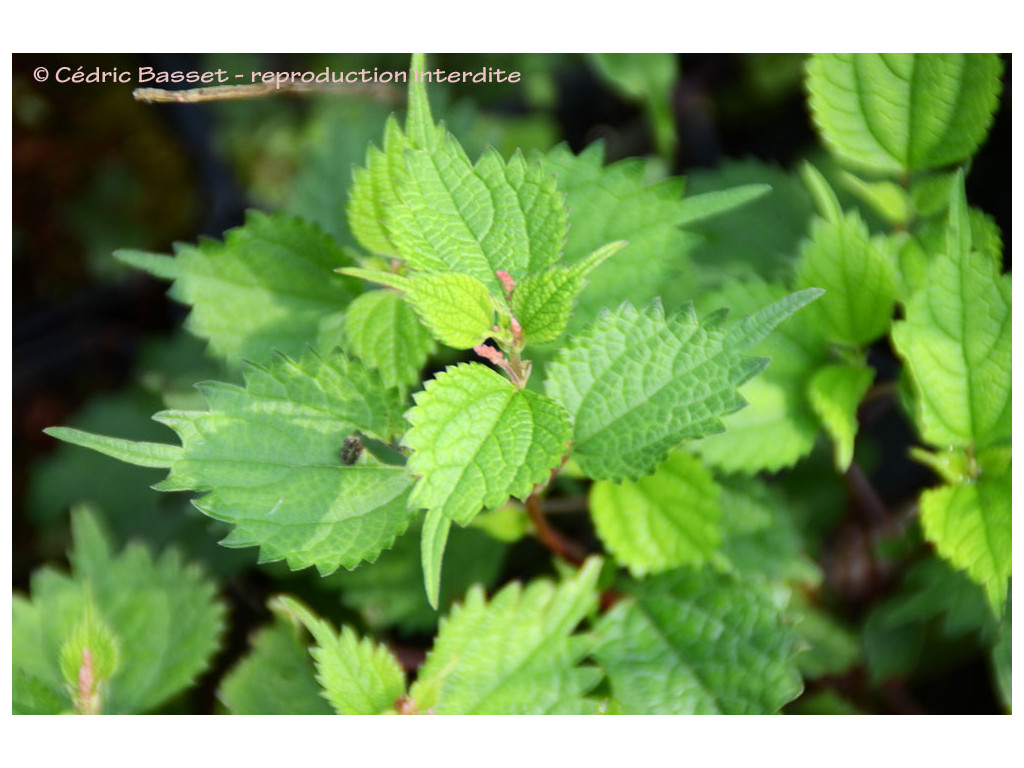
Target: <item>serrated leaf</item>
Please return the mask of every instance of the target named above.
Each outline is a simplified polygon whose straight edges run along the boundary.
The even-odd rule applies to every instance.
[[[245,368],[246,388],[211,381],[199,386],[210,407],[209,411],[164,411],[153,417],[175,430],[181,441],[180,454],[157,489],[168,491],[195,490],[207,493],[192,503],[205,514],[235,526],[223,544],[230,547],[259,546],[261,562],[286,560],[292,569],[314,566],[322,573],[329,573],[341,566],[351,569],[363,561],[371,561],[407,527],[410,517],[406,502],[412,479],[402,467],[381,463],[368,449],[350,467],[338,456],[345,439],[357,431],[385,441],[403,429],[402,403],[396,391],[384,389],[376,375],[340,354],[327,359],[311,351],[297,361],[280,355],[270,366],[250,364]]]
[[[360,639],[351,627],[343,626],[337,634],[329,623],[315,615],[310,609],[294,598],[283,596],[274,599],[278,608],[296,617],[312,633],[317,645],[309,650],[317,668],[317,679],[323,689],[323,694],[339,715],[376,715],[393,711],[396,702],[405,692],[405,678],[401,666],[385,645],[375,643],[368,638]]]
[[[602,617],[595,630],[600,642],[595,656],[606,673],[613,696],[628,714],[773,714],[802,692],[802,681],[796,665],[797,639],[768,594],[751,584],[707,570],[678,570],[629,585],[629,595]]]
[[[94,516],[81,508],[72,514],[73,545],[70,577],[47,567],[33,574],[31,601],[16,595],[13,604],[14,711],[52,714],[71,709],[72,699],[61,672],[62,648],[70,641],[91,603],[95,618],[108,628],[120,652],[117,668],[101,690],[103,713],[141,713],[154,709],[190,685],[208,665],[224,627],[224,607],[215,600],[215,590],[196,567],[184,565],[176,552],[170,551],[156,560],[141,546],[131,545],[115,556]]]
[[[1011,477],[1008,472],[997,476],[983,475],[975,482],[924,491],[920,499],[922,525],[926,539],[934,543],[939,554],[957,568],[966,571],[975,582],[983,586],[994,613],[1001,616],[1012,568],[1011,539]]]
[[[866,225],[856,211],[850,211],[835,223],[817,218],[812,221],[810,239],[803,244],[797,282],[800,287],[816,286],[825,289],[825,295],[809,313],[818,316],[829,339],[839,344],[865,346],[887,332],[891,321],[897,288],[895,265],[882,239],[872,240]]]
[[[1011,383],[1011,281],[1009,275],[1000,275],[994,259],[963,247],[970,239],[969,229],[952,210],[950,228],[953,251],[932,260],[926,285],[912,295],[906,306],[905,319],[894,324],[891,340],[910,371],[918,403],[917,423],[923,439],[936,446],[982,447],[1011,439],[1012,388]],[[953,193],[954,198],[963,199],[962,179]]]
[[[835,465],[838,472],[843,473],[847,470],[853,458],[854,444],[858,429],[857,411],[860,403],[874,379],[874,371],[866,366],[836,365],[826,365],[817,371],[811,379],[808,388],[808,401],[834,444]]]
[[[600,680],[595,670],[578,666],[593,646],[588,635],[573,635],[575,628],[597,607],[597,581],[602,564],[598,558],[590,558],[575,576],[557,585],[543,579],[530,582],[525,588],[516,582],[504,588],[488,602],[482,589],[475,586],[441,623],[439,634],[409,693],[421,712],[430,710],[438,714],[546,714],[580,710],[583,696]]]
[[[441,510],[448,519],[465,526],[484,508],[497,508],[511,496],[524,499],[536,484],[544,482],[566,452],[570,434],[568,418],[560,406],[538,393],[517,389],[510,381],[481,364],[463,364],[446,369],[414,396],[417,405],[406,414],[412,427],[402,441],[412,452],[408,465],[409,472],[419,477],[409,501],[413,506]]]
[[[277,618],[272,624],[259,630],[251,641],[251,651],[225,676],[218,689],[218,698],[232,715],[326,715],[334,713],[332,708],[322,695],[322,689],[316,680],[314,666],[300,629],[286,619]]]
[[[366,292],[353,301],[345,315],[344,330],[346,349],[359,358],[370,368],[379,371],[384,385],[388,387],[407,388],[419,383],[422,370],[428,358],[436,349],[435,343],[410,306],[394,291],[377,290]]]
[[[588,275],[627,243],[620,241],[602,247],[586,258],[569,266],[559,264],[553,265],[543,272],[531,274],[516,287],[512,299],[512,311],[522,328],[527,343],[542,343],[556,340],[569,324],[574,303],[584,287]]]
[[[804,311],[786,321],[765,340],[751,349],[750,353],[771,358],[772,362],[764,372],[742,386],[739,391],[748,406],[723,418],[724,432],[707,437],[696,445],[705,463],[724,471],[750,473],[766,470],[775,471],[792,465],[812,451],[818,434],[818,425],[805,393],[807,385],[817,366],[827,359],[828,347],[819,327]],[[784,298],[788,292],[783,285],[749,277],[741,281],[727,281],[719,290],[702,295],[700,306],[708,310],[726,307],[737,316],[748,314],[769,303]]]
[[[553,179],[538,162],[528,163],[518,152],[506,164],[494,149],[486,151],[474,166],[455,138],[449,134],[432,150],[408,150],[405,155],[405,170],[400,174],[396,185],[401,202],[385,209],[387,233],[411,269],[424,272],[453,273],[469,276],[484,284],[495,297],[503,294],[495,272],[504,269],[517,281],[534,272],[542,271],[559,259],[566,234],[567,222],[565,207]]]
[[[969,158],[984,140],[998,103],[1002,65],[997,54],[962,54],[940,53],[916,54],[860,54],[817,54],[809,61],[807,84],[813,118],[825,143],[840,159],[866,169],[893,174],[943,167]]]
[[[544,167],[557,175],[558,189],[565,194],[571,224],[565,246],[564,262],[568,265],[576,263],[611,241],[625,241],[629,244],[614,260],[593,275],[570,321],[569,332],[577,332],[596,318],[601,309],[620,305],[625,299],[639,306],[663,294],[667,285],[673,285],[684,299],[692,297],[693,276],[687,252],[699,241],[679,228],[737,208],[764,194],[768,187],[760,184],[714,191],[710,194],[683,198],[684,180],[676,178],[651,185],[646,182],[644,161],[633,158],[605,166],[603,145],[595,143],[576,156],[563,144],[543,156]]]
[[[770,185],[771,192],[737,210],[693,226],[693,231],[703,238],[693,250],[693,259],[700,268],[703,280],[715,288],[724,278],[747,279],[753,273],[767,280],[789,280],[800,241],[805,236],[808,218],[813,214],[814,207],[805,187],[796,177],[775,166],[752,161],[727,161],[714,171],[696,170],[688,176],[688,189],[704,198],[717,191],[740,185]]]
[[[764,368],[765,360],[743,355],[744,351],[765,337],[778,323],[820,294],[814,290],[788,296],[740,322],[727,332],[723,327],[724,317],[720,312],[701,323],[692,308],[667,318],[658,302],[640,311],[627,305],[602,317],[584,333],[572,339],[548,369],[545,384],[548,394],[566,408],[573,418],[573,458],[590,478],[620,481],[650,474],[679,443],[722,431],[721,417],[740,409],[745,404],[735,389]]]
[[[340,319],[348,303],[360,293],[355,280],[332,273],[335,268],[351,262],[334,240],[314,225],[283,214],[268,215],[250,210],[244,226],[227,231],[223,242],[205,239],[198,246],[177,245],[175,259],[163,262],[167,268],[154,268],[153,255],[132,251],[117,251],[116,258],[165,278],[175,277],[169,296],[192,307],[185,326],[194,334],[209,341],[211,350],[236,365],[244,358],[266,359],[272,350],[295,355],[311,344],[328,353],[334,345],[334,335],[327,330],[333,319]]]
[[[445,133],[443,128],[433,123],[424,83],[418,77],[417,68],[422,69],[425,61],[414,57],[410,67],[408,112],[404,134],[394,116],[389,117],[385,125],[382,149],[370,145],[367,149],[364,167],[354,169],[346,210],[349,226],[359,243],[370,253],[397,256],[398,247],[391,238],[384,223],[387,210],[400,202],[395,180],[403,172],[406,151],[412,149],[431,149],[441,140]]]
[[[709,560],[721,544],[720,521],[720,489],[708,470],[692,455],[684,451],[675,451],[653,474],[634,482],[615,484],[608,481],[598,481],[592,485],[589,497],[590,510],[599,537],[609,551],[636,576],[660,572],[684,565],[698,565]]]

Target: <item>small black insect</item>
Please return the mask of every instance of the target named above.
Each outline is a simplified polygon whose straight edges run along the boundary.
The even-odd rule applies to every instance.
[[[355,464],[359,458],[362,452],[364,447],[360,438],[357,434],[353,434],[345,439],[339,455],[341,462],[347,466],[351,466]]]

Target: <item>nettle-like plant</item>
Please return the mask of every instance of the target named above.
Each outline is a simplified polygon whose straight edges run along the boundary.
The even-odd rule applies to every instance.
[[[433,119],[423,83],[410,76],[405,124],[391,117],[347,190],[347,223],[360,250],[348,248],[300,216],[255,213],[220,240],[179,246],[174,257],[122,250],[117,259],[173,282],[170,296],[191,307],[187,328],[244,377],[244,384],[200,383],[207,410],[165,409],[152,418],[174,430],[180,444],[130,441],[57,426],[48,434],[136,465],[169,471],[157,490],[198,492],[193,505],[230,528],[225,547],[258,547],[260,560],[335,576],[360,623],[337,630],[298,599],[283,594],[269,602],[276,621],[253,638],[250,653],[219,682],[221,703],[235,713],[768,713],[781,711],[812,681],[840,674],[862,660],[858,640],[821,598],[822,574],[790,513],[791,497],[767,476],[798,464],[825,438],[835,476],[863,477],[854,459],[859,406],[878,389],[866,352],[890,340],[905,369],[898,393],[923,442],[913,453],[942,479],[918,498],[925,557],[912,565],[902,603],[886,604],[865,636],[866,653],[916,616],[910,602],[949,622],[950,607],[936,604],[933,588],[960,590],[972,605],[1009,698],[1011,386],[1010,277],[1001,273],[1001,238],[993,222],[967,205],[963,176],[997,109],[1001,66],[995,55],[815,55],[806,70],[811,110],[827,150],[848,169],[838,177],[884,224],[872,230],[857,207],[844,206],[826,175],[807,163],[800,174],[818,213],[805,219],[805,238],[782,269],[699,267],[690,257],[695,229],[710,239],[759,223],[745,212],[772,191],[765,183],[734,184],[685,197],[681,178],[651,183],[644,160],[604,164],[600,147],[504,157],[488,148],[474,164],[455,137]],[[44,570],[14,606],[15,711],[137,712],[151,710],[182,689],[209,663],[225,620],[212,583],[171,554],[155,562],[140,548],[114,556],[92,512],[76,512],[72,577]],[[551,550],[557,575],[494,586],[505,547],[531,534]],[[423,665],[405,670],[386,642],[389,630],[433,630],[435,613],[445,612]],[[576,498],[592,522],[594,538],[569,536],[547,518],[561,497]]]

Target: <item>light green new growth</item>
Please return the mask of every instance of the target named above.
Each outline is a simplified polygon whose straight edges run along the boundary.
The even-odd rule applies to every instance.
[[[400,255],[412,270],[467,275],[483,283],[495,297],[503,294],[495,272],[504,269],[517,281],[542,270],[559,260],[567,231],[566,209],[553,179],[538,162],[528,163],[518,152],[506,164],[494,149],[487,150],[474,166],[456,139],[449,134],[432,150],[408,151],[396,185],[401,201],[385,210],[385,226]]]
[[[412,452],[406,468],[418,479],[409,500],[410,506],[428,509],[423,535],[423,563],[428,596],[436,607],[439,588],[441,558],[451,521],[466,526],[482,509],[500,507],[511,495],[525,500],[535,485],[545,482],[567,452],[571,432],[567,416],[561,407],[539,393],[520,389],[494,371],[480,364],[465,364],[449,368],[425,385],[424,391],[415,395],[416,406],[406,414],[412,426],[402,441]]]
[[[998,104],[1002,66],[997,54],[817,54],[809,60],[807,84],[813,117],[824,142],[840,159],[864,169],[893,175],[947,166],[968,159],[984,140]]]
[[[357,297],[348,307],[344,320],[344,340],[346,350],[363,361],[369,368],[379,371],[384,385],[405,390],[420,383],[422,370],[429,356],[437,349],[430,334],[419,321],[414,311],[395,291],[374,290]]]
[[[708,470],[692,455],[684,451],[676,451],[652,474],[634,482],[615,484],[608,481],[598,481],[590,488],[589,505],[597,533],[608,551],[635,576],[660,572],[684,565],[699,565],[709,560],[721,543],[720,489]]]
[[[316,664],[318,682],[323,688],[323,694],[339,715],[372,715],[393,712],[396,702],[405,692],[405,679],[403,671],[397,660],[385,646],[373,643],[369,638],[360,639],[352,629],[346,626],[337,634],[329,624],[318,617],[307,607],[294,598],[282,596],[273,601],[279,609],[295,616],[312,634],[318,644],[309,651]]]
[[[392,115],[385,124],[383,150],[371,145],[367,149],[365,168],[355,168],[346,211],[351,231],[361,245],[373,254],[397,256],[398,250],[384,225],[385,211],[400,203],[396,185],[396,178],[404,167],[406,150],[431,149],[441,140],[445,133],[443,128],[433,123],[424,83],[415,74],[426,67],[423,54],[415,54],[411,63],[408,111],[405,134]]]
[[[283,214],[268,215],[250,210],[244,226],[227,231],[223,242],[205,239],[197,245],[177,245],[175,258],[127,250],[114,253],[118,260],[174,282],[168,295],[192,308],[185,325],[192,333],[209,341],[211,350],[236,365],[243,359],[266,359],[272,351],[299,355],[310,343],[324,353],[331,351],[337,338],[328,330],[339,322],[348,303],[360,293],[357,281],[333,273],[334,268],[351,262],[335,241],[316,226]]]
[[[595,656],[608,678],[613,697],[627,714],[771,714],[799,695],[803,684],[796,664],[797,640],[767,589],[707,569],[695,570],[684,569],[652,577],[629,586],[629,595],[602,617],[595,629],[600,643]]]
[[[406,503],[412,480],[401,466],[384,465],[366,449],[350,467],[339,454],[345,440],[356,432],[385,441],[404,431],[403,404],[396,391],[384,389],[377,375],[340,354],[327,359],[311,351],[296,361],[281,355],[269,366],[250,364],[245,368],[246,387],[210,382],[198,386],[211,407],[209,411],[164,411],[153,417],[176,431],[182,443],[167,478],[155,488],[167,491],[193,490],[207,493],[192,503],[207,515],[236,526],[222,544],[233,547],[259,546],[261,561],[286,560],[293,570],[313,565],[323,574],[375,559],[407,526],[411,516]],[[78,437],[61,432],[58,437]]]
[[[84,681],[92,680],[98,691],[98,713],[139,713],[151,711],[190,685],[208,665],[224,627],[224,608],[215,599],[215,587],[193,566],[185,566],[175,551],[154,560],[146,549],[134,544],[115,555],[92,513],[80,508],[72,513],[71,576],[46,567],[33,575],[31,601],[15,594],[13,606],[12,642],[14,663],[13,686],[13,710],[17,713],[52,714],[73,710],[79,689],[79,672],[84,662],[82,650],[89,649],[91,671],[85,670]]]
[[[456,605],[449,616],[442,620],[438,636],[409,693],[419,712],[433,711],[437,714],[579,714],[596,711],[596,703],[589,703],[583,698],[601,678],[597,669],[578,666],[594,645],[589,635],[572,634],[580,622],[596,609],[598,597],[596,587],[602,561],[591,557],[572,578],[557,585],[543,579],[531,581],[525,588],[516,582],[505,587],[488,602],[481,587],[471,588],[462,605]]]
[[[641,311],[627,305],[600,318],[589,330],[572,339],[547,370],[546,391],[569,411],[573,419],[573,458],[590,478],[617,481],[649,475],[682,440],[697,439],[723,430],[721,417],[738,410],[745,404],[736,389],[765,367],[766,360],[747,356],[742,353],[768,335],[781,321],[820,295],[820,290],[809,289],[784,298],[726,330],[724,312],[716,313],[700,321],[691,306],[668,319],[658,302]]]
[[[873,381],[874,371],[867,367],[835,364],[821,367],[811,379],[808,389],[808,401],[834,445],[835,466],[838,472],[843,473],[848,469],[853,457],[854,444],[858,428],[857,411],[860,403]]]
[[[495,304],[487,287],[477,279],[464,274],[412,272],[408,275],[354,268],[340,270],[348,275],[380,283],[399,290],[435,338],[442,343],[457,349],[472,349],[493,334]]]

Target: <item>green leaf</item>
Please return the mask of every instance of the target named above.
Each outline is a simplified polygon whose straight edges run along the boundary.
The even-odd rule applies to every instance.
[[[499,270],[507,271],[517,282],[532,273],[541,271],[559,260],[567,229],[566,210],[554,180],[539,162],[529,163],[518,153],[506,164],[494,149],[486,151],[474,166],[455,138],[449,135],[435,149],[408,151],[405,156],[405,170],[399,174],[397,186],[401,202],[385,209],[387,233],[411,269],[419,271],[462,274],[483,283],[495,297],[504,295],[495,273]]]
[[[573,417],[573,457],[590,478],[618,481],[649,475],[682,440],[697,439],[723,430],[721,417],[738,410],[745,404],[735,389],[764,368],[766,360],[742,355],[743,351],[760,341],[781,321],[821,294],[813,290],[791,295],[725,330],[723,312],[710,316],[702,325],[692,307],[666,319],[659,302],[639,311],[628,305],[605,315],[584,333],[570,340],[555,362],[549,365],[545,386],[549,395],[563,405]]]
[[[520,284],[516,286],[512,298],[512,311],[523,330],[527,343],[541,343],[555,340],[560,336],[569,323],[576,300],[586,283],[587,276],[627,243],[620,241],[605,245],[586,258],[569,266],[553,265],[543,272],[530,275]]]
[[[912,295],[906,306],[905,319],[894,324],[891,340],[910,371],[917,399],[917,423],[923,439],[934,446],[982,447],[1011,439],[1011,281],[1009,275],[1000,275],[995,260],[964,248],[970,237],[955,212],[961,209],[951,205],[950,244],[954,250],[932,261],[926,286]],[[954,197],[963,199],[962,181],[954,192]]]
[[[827,147],[842,160],[865,169],[893,174],[944,167],[968,159],[984,140],[998,105],[1002,64],[997,54],[969,54],[932,53],[928,54],[817,54],[809,61],[807,84],[814,121]]]
[[[324,690],[324,695],[339,715],[371,715],[392,712],[396,701],[405,693],[405,678],[401,666],[385,645],[373,643],[369,638],[360,639],[352,629],[346,626],[337,634],[329,623],[318,617],[307,607],[294,598],[282,596],[275,599],[276,606],[301,620],[318,644],[309,651],[316,665],[318,681]]]
[[[31,600],[15,595],[13,608],[14,712],[55,714],[72,708],[71,691],[64,685],[72,655],[79,659],[83,641],[91,648],[95,674],[110,670],[110,646],[117,647],[117,668],[100,688],[102,713],[141,713],[154,709],[188,687],[208,665],[224,627],[224,607],[215,600],[215,589],[194,566],[185,566],[176,552],[170,551],[155,561],[143,547],[132,544],[115,556],[93,515],[82,508],[72,514],[73,545],[70,577],[47,567],[33,574]]]
[[[314,565],[322,574],[375,559],[407,527],[410,517],[406,502],[412,480],[403,467],[383,464],[367,449],[351,467],[338,456],[345,439],[357,431],[386,441],[403,430],[402,403],[396,392],[382,388],[378,376],[340,354],[328,359],[311,351],[297,361],[280,355],[270,366],[250,364],[245,367],[246,388],[211,381],[200,386],[210,411],[164,411],[153,417],[175,430],[182,442],[179,455],[158,490],[173,491],[194,490],[208,493],[192,503],[206,515],[236,526],[222,544],[232,547],[259,546],[261,562],[285,559],[293,570]]]
[[[300,628],[286,618],[278,617],[271,625],[260,629],[251,642],[251,650],[224,678],[218,690],[218,698],[232,715],[325,715],[334,713],[332,708],[322,695],[322,690],[315,677],[315,669]]]
[[[602,564],[599,558],[590,558],[575,576],[557,585],[545,580],[534,580],[525,587],[517,583],[508,585],[487,602],[482,589],[475,586],[441,623],[439,634],[409,694],[420,712],[432,711],[438,714],[552,714],[562,712],[579,712],[584,706],[583,696],[600,680],[595,670],[578,666],[593,646],[589,636],[572,634],[581,621],[598,607],[596,587]]]
[[[417,69],[423,69],[424,63],[421,54],[411,62],[408,111],[405,134],[392,115],[385,124],[383,143],[381,150],[371,144],[367,149],[364,167],[354,169],[346,210],[349,226],[359,243],[368,251],[375,254],[398,256],[398,247],[390,236],[385,224],[386,211],[400,203],[396,180],[404,172],[406,151],[416,149],[433,149],[445,134],[444,129],[433,122],[424,84],[417,76]]]
[[[436,610],[439,606],[443,560],[451,525],[451,519],[446,516],[442,507],[429,508],[425,518],[421,534],[421,558],[424,584],[428,601],[431,607]]]
[[[607,675],[613,696],[628,714],[773,714],[802,692],[802,681],[796,665],[797,643],[782,614],[764,590],[731,577],[708,570],[678,570],[629,585],[628,595],[601,618],[596,628],[600,643],[595,655]]]
[[[798,286],[823,288],[826,294],[809,313],[818,316],[829,339],[840,344],[864,346],[886,333],[891,321],[897,288],[895,266],[883,239],[871,239],[867,226],[856,211],[851,211],[835,222],[818,219],[812,221],[810,239],[803,244],[797,279]]]
[[[795,524],[789,507],[777,488],[751,478],[733,476],[720,481],[721,534],[722,540],[721,553],[734,571],[744,578],[754,577],[777,583],[794,583],[814,586],[820,584],[823,578],[820,567],[804,552],[805,544]]]
[[[874,379],[874,371],[866,366],[838,365],[825,365],[815,373],[808,386],[808,399],[810,404],[825,430],[834,443],[835,465],[838,472],[843,473],[847,470],[853,458],[854,444],[858,429],[857,411],[860,403]]]
[[[693,250],[693,258],[700,271],[702,281],[715,288],[725,279],[748,279],[753,273],[769,281],[784,280],[789,281],[800,241],[805,237],[808,218],[813,214],[814,208],[805,186],[796,177],[774,166],[748,160],[744,161],[727,161],[714,171],[696,170],[688,176],[688,189],[701,197],[739,185],[770,185],[771,192],[751,202],[740,209],[694,225],[691,229],[704,239]]]
[[[796,659],[802,675],[808,679],[815,679],[828,675],[841,675],[861,659],[861,647],[857,636],[848,628],[840,623],[826,611],[811,604],[801,593],[796,591],[788,611],[796,632],[806,649]]]
[[[1012,566],[1011,541],[1011,474],[1004,473],[997,476],[983,475],[975,482],[924,491],[920,499],[922,525],[926,538],[935,544],[939,554],[957,568],[966,571],[973,580],[984,587],[990,604],[996,615],[1001,615],[1007,592]]]
[[[636,576],[660,572],[684,565],[698,565],[709,560],[721,543],[720,525],[721,513],[719,501],[720,489],[708,470],[688,452],[676,450],[653,474],[634,482],[615,484],[608,481],[598,481],[592,485],[589,498],[590,509],[598,535],[608,550]]]
[[[524,500],[536,484],[544,482],[569,448],[570,430],[567,416],[560,406],[538,393],[517,389],[510,381],[481,364],[464,364],[448,368],[425,386],[425,390],[413,396],[417,405],[406,414],[412,426],[402,441],[412,452],[408,465],[409,472],[419,477],[409,501],[414,506],[441,510],[448,519],[466,526],[483,508],[499,508],[511,495]]]
[[[345,315],[344,330],[346,349],[359,358],[370,368],[379,371],[385,387],[406,388],[419,384],[421,372],[429,356],[435,352],[436,345],[411,308],[394,290],[374,290],[365,293],[354,300]]]
[[[273,351],[296,355],[311,343],[326,353],[334,346],[334,335],[328,328],[340,319],[348,303],[360,293],[356,281],[333,273],[334,268],[351,262],[334,240],[312,224],[281,214],[267,215],[250,210],[244,226],[227,231],[224,241],[202,240],[198,246],[177,245],[175,259],[161,261],[162,267],[155,267],[157,257],[135,251],[119,251],[114,255],[120,260],[164,278],[175,278],[169,296],[193,308],[185,325],[194,334],[209,341],[211,350],[236,365],[242,359],[264,359]]]
[[[346,274],[381,283],[399,289],[435,338],[447,345],[457,349],[469,349],[480,344],[493,333],[495,304],[487,287],[478,280],[467,275],[454,273],[442,274],[414,272],[408,275],[354,268],[340,270]]]
[[[646,182],[645,161],[633,157],[604,167],[604,148],[597,142],[575,156],[563,143],[543,157],[545,168],[557,175],[558,188],[565,194],[571,224],[565,246],[564,262],[570,266],[612,241],[625,241],[629,244],[614,260],[593,275],[570,321],[569,332],[577,332],[596,318],[601,310],[620,305],[625,299],[640,306],[663,294],[667,286],[674,286],[683,298],[691,298],[694,283],[688,253],[698,240],[680,228],[731,210],[763,195],[768,189],[764,184],[757,184],[731,189],[717,189],[709,194],[683,198],[684,180],[676,177],[653,185]]]
[[[765,470],[774,471],[791,466],[813,449],[819,429],[805,394],[809,380],[818,366],[827,359],[828,347],[819,327],[806,312],[801,312],[786,321],[766,339],[751,349],[750,353],[771,358],[772,362],[763,373],[740,387],[739,393],[748,404],[745,408],[722,419],[726,431],[704,438],[697,447],[705,462],[726,472],[752,473]],[[701,296],[700,306],[707,311],[728,306],[737,317],[784,298],[789,293],[783,285],[749,277],[741,281],[728,281],[721,289]]]
[[[890,224],[900,227],[905,227],[914,219],[915,208],[909,192],[903,187],[891,181],[866,181],[852,174],[844,172],[841,177],[847,188],[882,216]]]

